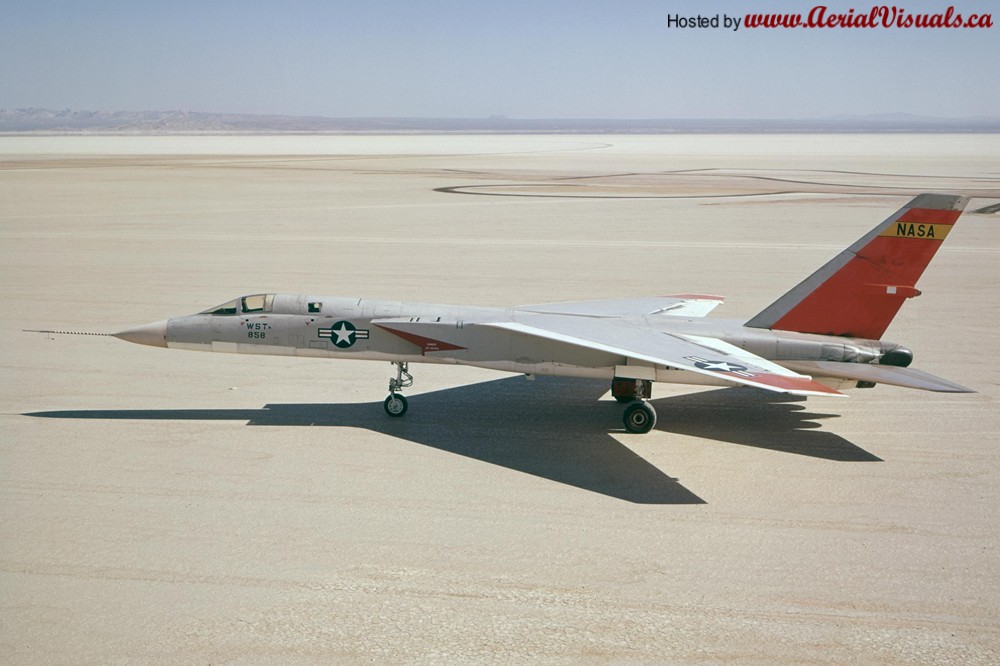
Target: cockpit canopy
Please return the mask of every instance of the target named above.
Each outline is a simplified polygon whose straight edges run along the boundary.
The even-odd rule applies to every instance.
[[[264,313],[271,312],[273,306],[274,294],[256,294],[242,297],[212,308],[208,309],[198,314],[219,315],[234,315],[238,313],[250,314],[255,313]]]

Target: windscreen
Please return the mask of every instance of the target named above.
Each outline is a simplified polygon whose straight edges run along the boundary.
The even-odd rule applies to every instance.
[[[206,310],[198,314],[223,315],[231,315],[236,314],[239,304],[237,299],[235,299],[226,303]]]
[[[273,304],[274,294],[258,294],[243,297],[236,299],[215,307],[208,309],[198,314],[221,315],[233,315],[239,312],[246,313],[254,313],[271,312]]]

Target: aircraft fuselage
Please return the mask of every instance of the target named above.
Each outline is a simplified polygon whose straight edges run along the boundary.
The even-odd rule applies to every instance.
[[[620,376],[628,362],[622,354],[596,349],[569,348],[560,342],[525,338],[514,331],[476,325],[485,322],[518,322],[527,313],[517,308],[495,308],[299,295],[276,294],[244,297],[210,311],[175,318],[120,333],[118,337],[135,342],[177,349],[233,353],[425,363],[452,363],[524,374],[555,375],[609,379]],[[749,328],[740,320],[655,314],[617,320],[622,323],[668,335],[697,336],[718,339],[776,363],[802,361],[870,362],[897,346],[877,341]],[[723,379],[649,364],[650,380],[693,384],[730,385]],[[432,325],[433,337],[410,335],[399,328],[408,322]],[[825,382],[835,389],[851,382],[840,379]],[[255,303],[264,304],[260,310],[251,309]],[[555,319],[566,315],[547,314]]]

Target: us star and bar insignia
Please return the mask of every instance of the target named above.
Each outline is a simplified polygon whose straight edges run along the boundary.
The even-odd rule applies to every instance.
[[[365,340],[369,339],[369,329],[359,329],[350,322],[345,320],[334,323],[331,327],[317,329],[317,335],[321,338],[330,339],[337,348],[348,348],[354,345],[357,340]]]

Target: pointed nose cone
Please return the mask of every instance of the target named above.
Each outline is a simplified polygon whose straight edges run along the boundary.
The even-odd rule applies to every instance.
[[[166,336],[167,320],[163,320],[129,329],[113,334],[114,337],[134,343],[158,347],[167,347]]]

